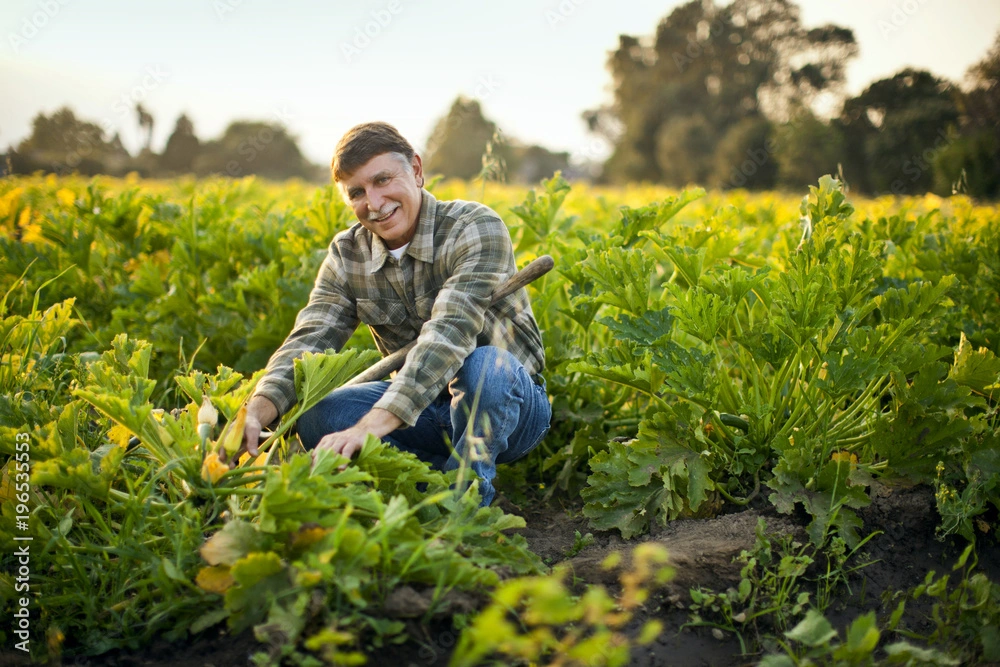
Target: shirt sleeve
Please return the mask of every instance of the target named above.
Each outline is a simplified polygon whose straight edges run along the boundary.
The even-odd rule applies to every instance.
[[[255,387],[254,396],[263,396],[272,402],[277,409],[279,417],[285,414],[297,401],[294,379],[294,360],[306,352],[321,352],[331,349],[339,351],[348,340],[359,323],[354,300],[349,294],[342,260],[332,247],[321,266],[307,304],[298,314],[293,328],[283,343],[270,358],[264,375]]]
[[[406,425],[413,426],[421,413],[455,375],[476,345],[476,338],[483,329],[485,314],[495,288],[513,273],[516,267],[509,232],[501,219],[497,215],[481,214],[464,223],[456,223],[452,237],[446,243],[448,277],[435,298],[430,319],[423,324],[415,346],[407,356],[406,361],[383,396],[373,407],[385,409],[399,417]]]

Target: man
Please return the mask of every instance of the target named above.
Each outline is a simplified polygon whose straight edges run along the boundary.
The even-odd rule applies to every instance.
[[[544,347],[524,288],[489,307],[492,291],[516,271],[510,235],[499,216],[485,205],[462,201],[439,201],[424,188],[421,158],[393,126],[379,122],[357,125],[338,142],[332,165],[333,177],[360,222],[334,237],[306,306],[300,312],[291,333],[273,356],[248,405],[244,446],[255,455],[261,426],[272,422],[295,403],[293,360],[306,351],[340,350],[360,322],[368,325],[383,356],[416,339],[417,343],[392,382],[374,382],[337,389],[298,420],[299,437],[308,449],[330,449],[351,458],[371,433],[443,470],[455,469],[464,461],[479,478],[483,506],[493,501],[496,464],[514,461],[528,453],[547,432],[552,412],[540,373],[544,366]]]

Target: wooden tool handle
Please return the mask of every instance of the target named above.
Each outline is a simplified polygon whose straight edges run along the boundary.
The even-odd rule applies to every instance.
[[[554,267],[554,259],[548,255],[544,255],[535,259],[496,288],[491,298],[490,307],[505,297],[527,285],[548,272]],[[407,354],[417,344],[415,340],[385,357],[344,384],[348,386],[382,379],[392,372],[399,370],[403,366]]]

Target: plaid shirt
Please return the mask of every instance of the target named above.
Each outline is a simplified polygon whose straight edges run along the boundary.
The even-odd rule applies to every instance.
[[[317,277],[307,305],[299,312],[293,330],[271,358],[254,394],[268,398],[282,416],[296,403],[292,361],[306,351],[340,350],[361,321],[370,327],[378,349],[384,356],[416,339],[417,343],[383,397],[374,405],[396,414],[406,425],[414,425],[420,413],[441,393],[475,347],[491,345],[508,349],[533,374],[544,368],[544,350],[526,290],[522,288],[489,309],[492,291],[517,270],[509,232],[500,217],[485,205],[460,200],[439,201],[425,189],[415,235],[401,259],[392,258],[382,240],[358,223],[335,236]]]

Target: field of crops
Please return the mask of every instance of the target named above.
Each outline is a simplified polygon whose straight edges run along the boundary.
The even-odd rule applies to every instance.
[[[228,438],[240,438],[239,408],[305,302],[330,238],[354,220],[334,188],[244,180],[155,181],[49,177],[0,179],[0,465],[0,607],[0,658],[58,664],[187,664],[169,656],[199,646],[192,658],[220,664],[277,664],[514,665],[733,664],[983,664],[1000,660],[1000,599],[996,532],[1000,525],[1000,209],[960,197],[857,200],[830,177],[799,195],[681,192],[639,186],[605,191],[552,178],[530,191],[488,183],[433,182],[436,197],[483,200],[507,221],[521,266],[542,253],[555,257],[556,269],[528,288],[545,344],[553,428],[530,457],[499,472],[500,501],[480,509],[476,490],[454,491],[455,472],[442,474],[372,438],[350,466],[333,453],[311,461],[289,429],[298,415],[377,358],[369,332],[360,329],[342,353],[303,357],[295,369],[299,401],[258,458],[229,468],[214,453]],[[706,551],[677,555],[721,526],[744,526],[748,541],[725,555],[734,572],[693,576]],[[877,581],[878,561],[900,570],[913,554],[904,539],[923,530],[932,538],[937,573],[921,565],[893,587]],[[239,661],[204,657],[221,645],[238,648]]]

